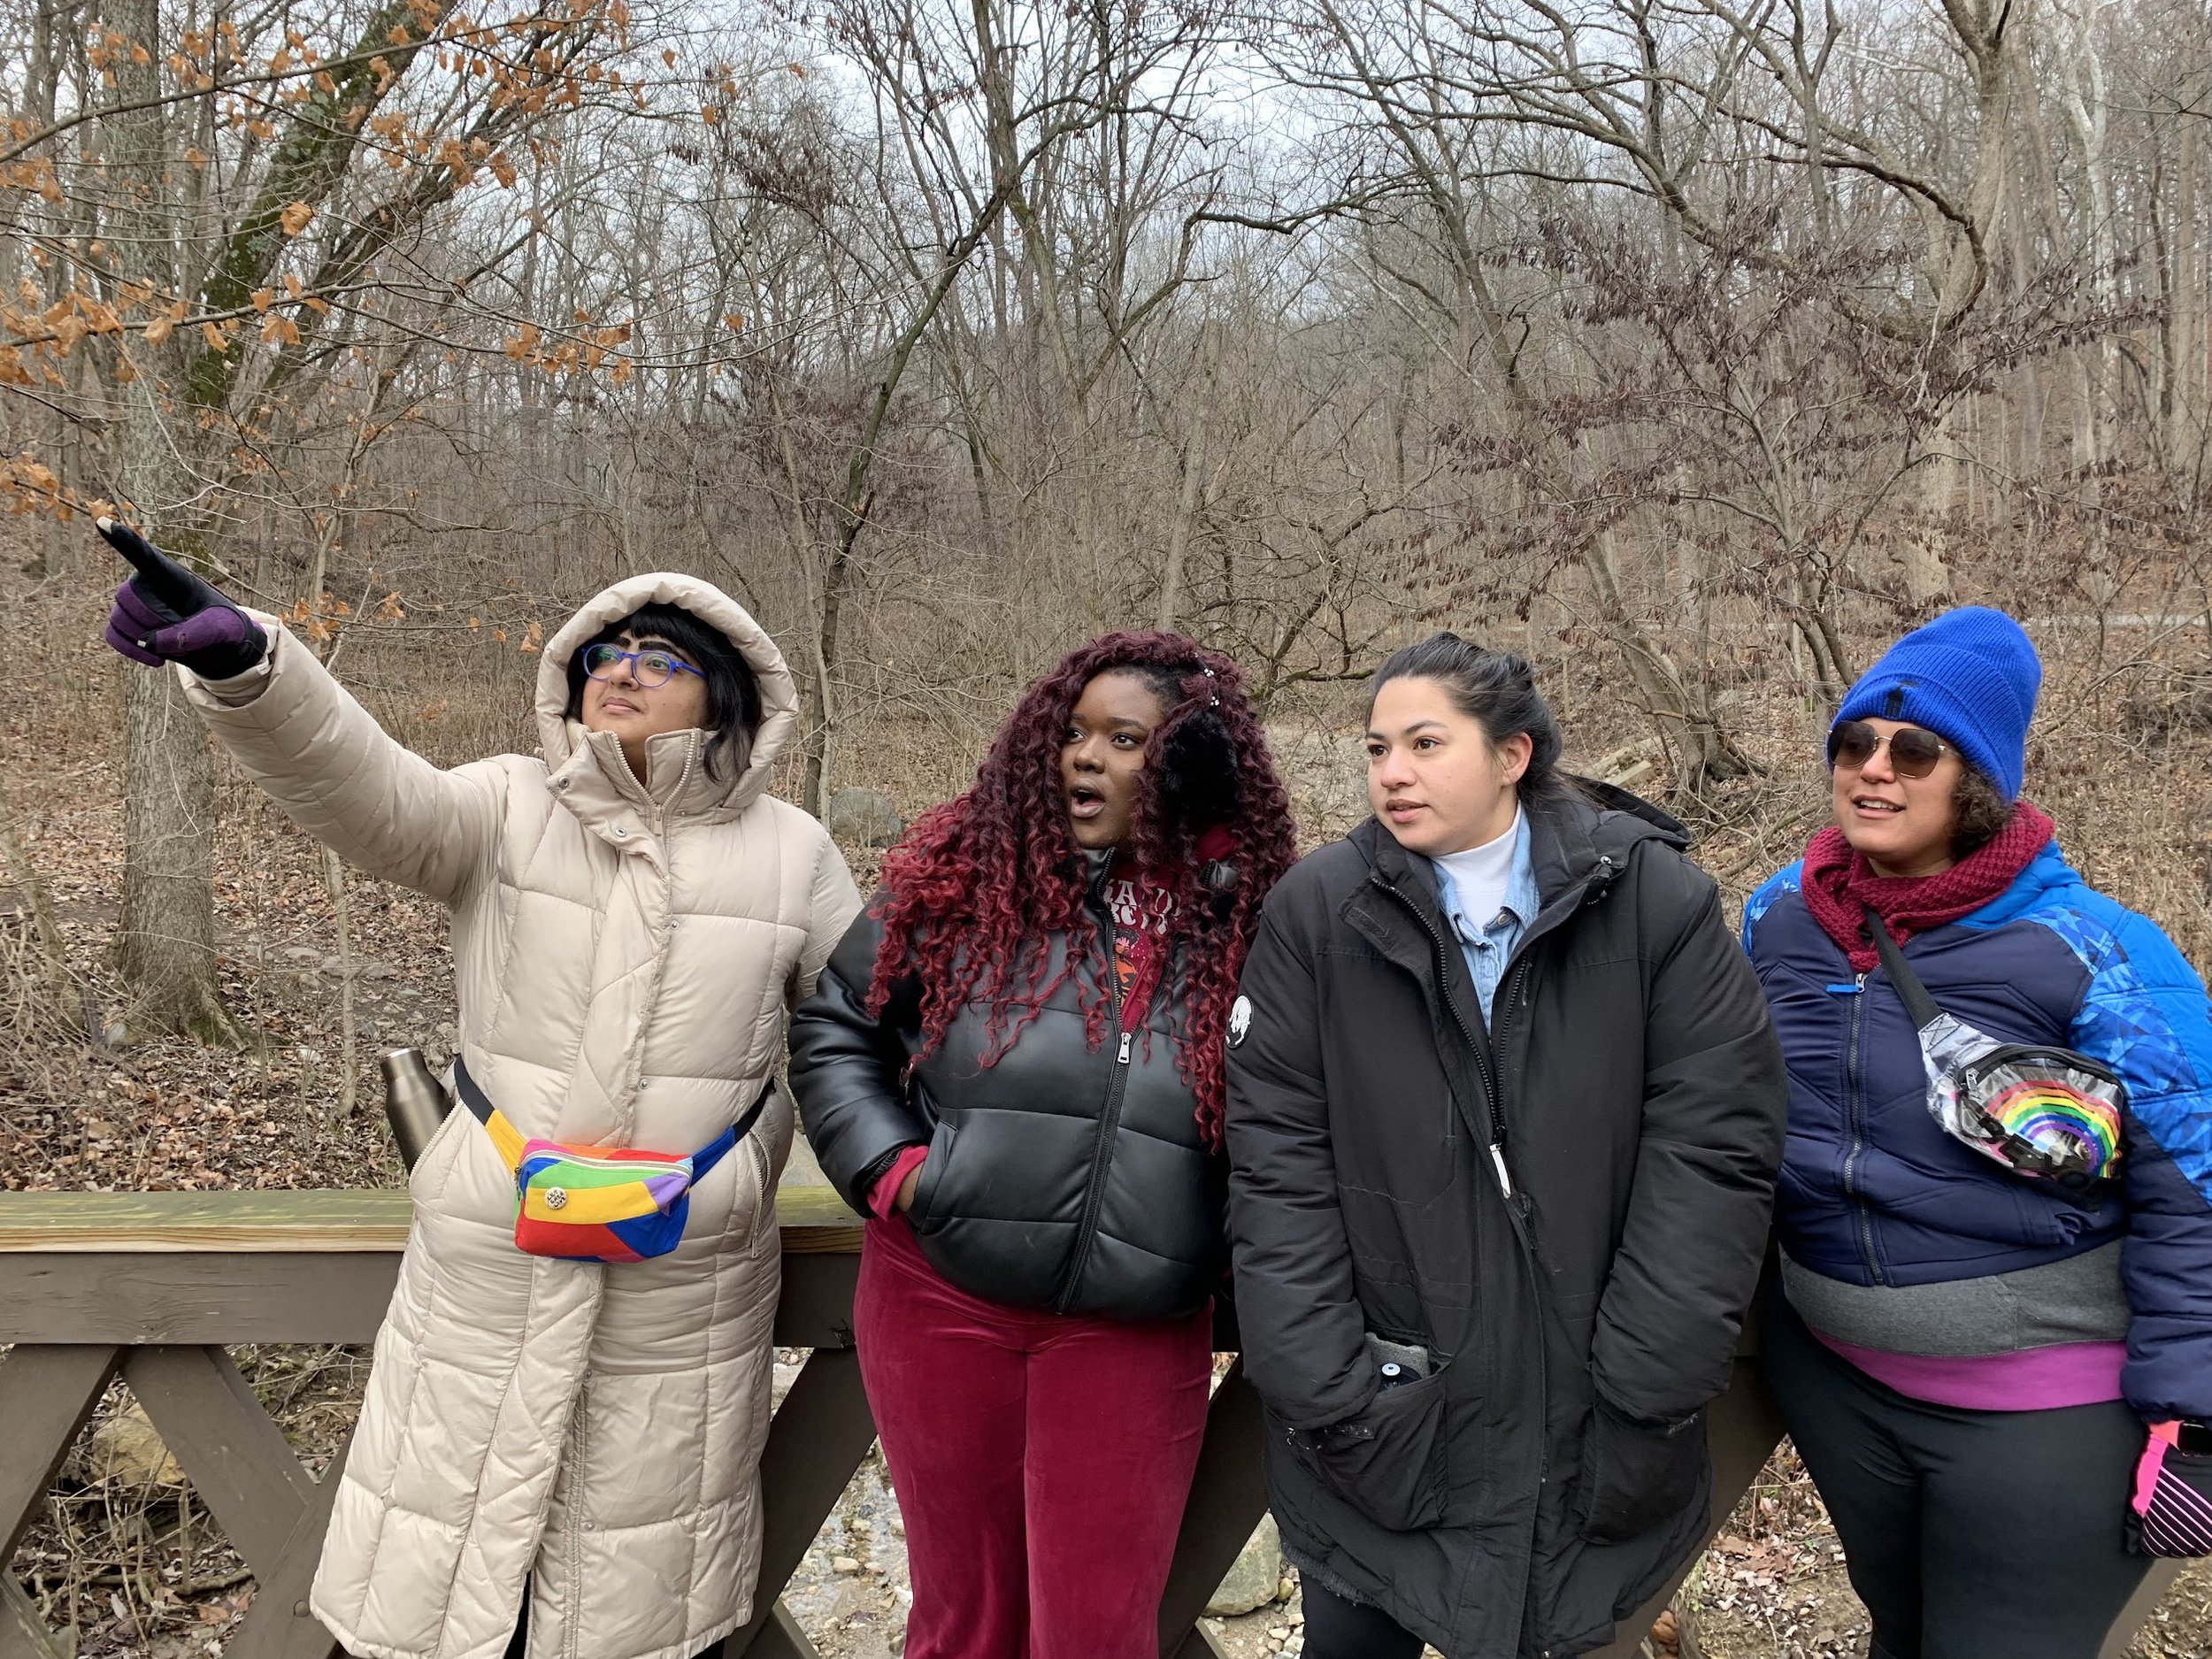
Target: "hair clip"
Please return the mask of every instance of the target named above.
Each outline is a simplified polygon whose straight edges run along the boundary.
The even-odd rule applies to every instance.
[[[1202,662],[1200,665],[1201,672],[1217,687],[1218,679],[1215,670]],[[1217,688],[1210,696],[1210,708],[1217,709],[1219,705],[1219,699]]]

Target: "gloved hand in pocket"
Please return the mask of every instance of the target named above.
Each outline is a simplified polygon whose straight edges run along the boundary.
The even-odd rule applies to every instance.
[[[96,522],[100,534],[138,572],[117,590],[104,638],[119,654],[147,665],[175,661],[204,680],[227,680],[258,664],[267,650],[267,636],[257,623],[219,590],[122,523],[104,517]]]
[[[2196,1423],[2168,1422],[2151,1425],[2144,1455],[2139,1463],[2133,1498],[2126,1524],[2127,1543],[2132,1551],[2154,1557],[2185,1558],[2212,1555],[2212,1431]]]

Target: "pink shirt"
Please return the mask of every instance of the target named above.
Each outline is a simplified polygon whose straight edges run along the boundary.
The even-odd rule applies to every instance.
[[[2013,1411],[2057,1409],[2123,1399],[2119,1376],[2127,1348],[2123,1342],[2078,1342],[1985,1356],[1941,1357],[1901,1355],[1859,1348],[1813,1332],[1824,1345],[1870,1378],[1909,1398],[1965,1409]]]

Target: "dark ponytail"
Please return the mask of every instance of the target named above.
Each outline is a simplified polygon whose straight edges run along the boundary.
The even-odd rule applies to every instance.
[[[1527,733],[1532,744],[1529,764],[1517,787],[1524,798],[1541,798],[1563,787],[1557,767],[1563,744],[1554,715],[1535,685],[1532,667],[1521,655],[1479,647],[1447,630],[1399,649],[1382,664],[1371,682],[1369,718],[1371,723],[1375,699],[1386,683],[1404,677],[1436,681],[1459,712],[1479,724],[1494,748],[1517,733]]]

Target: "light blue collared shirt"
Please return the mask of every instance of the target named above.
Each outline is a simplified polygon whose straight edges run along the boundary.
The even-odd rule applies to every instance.
[[[1540,896],[1534,873],[1529,823],[1525,812],[1518,815],[1504,901],[1494,916],[1478,921],[1467,917],[1462,909],[1461,895],[1448,869],[1431,860],[1440,902],[1447,918],[1461,944],[1486,1025],[1490,1022],[1494,995],[1514,950],[1540,908]]]

